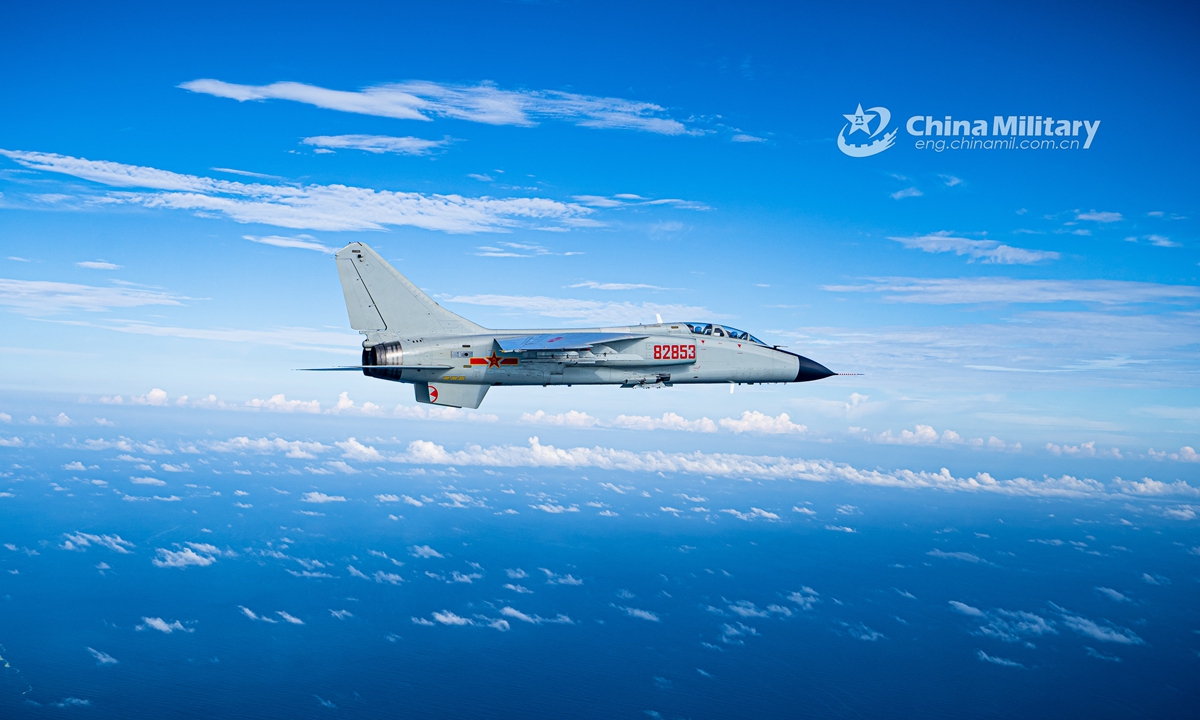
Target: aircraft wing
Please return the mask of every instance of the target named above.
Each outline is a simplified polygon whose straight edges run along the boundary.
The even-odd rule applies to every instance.
[[[354,371],[356,372],[366,370],[445,370],[450,369],[455,366],[447,365],[368,365],[364,366],[361,365],[357,366],[343,366],[319,368],[299,368],[298,371]]]
[[[550,333],[503,338],[498,338],[496,342],[504,352],[546,351],[555,350],[576,350],[585,349],[597,344],[616,341],[640,339],[648,336],[619,333],[610,333],[583,332],[579,333]]]

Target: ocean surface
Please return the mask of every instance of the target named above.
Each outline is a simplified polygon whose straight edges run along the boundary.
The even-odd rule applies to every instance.
[[[380,465],[367,458],[336,473],[314,466],[299,445],[234,449],[215,440],[167,441],[95,434],[0,450],[6,474],[0,480],[0,717],[191,718],[291,717],[620,718],[832,717],[1059,718],[1194,717],[1200,695],[1200,537],[1195,519],[1152,502],[1018,497],[821,483],[597,470]]]

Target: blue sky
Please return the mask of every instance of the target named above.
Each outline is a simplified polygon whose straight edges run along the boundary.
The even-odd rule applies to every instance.
[[[938,5],[867,4],[827,11],[759,5],[457,4],[408,7],[385,5],[166,8],[12,7],[0,11],[9,39],[0,50],[6,110],[0,117],[0,295],[3,438],[31,438],[62,412],[64,432],[97,436],[134,426],[232,425],[267,414],[283,433],[314,409],[335,428],[369,401],[389,433],[426,432],[408,388],[344,375],[306,375],[291,368],[354,361],[359,339],[349,328],[328,248],[365,240],[449,308],[489,327],[562,327],[672,319],[722,320],[855,376],[796,386],[751,388],[513,390],[492,393],[480,412],[438,416],[456,442],[523,442],[531,433],[575,443],[635,448],[706,446],[911,467],[1085,475],[1195,479],[1200,415],[1196,357],[1200,305],[1194,135],[1197,56],[1187,9]],[[903,126],[911,115],[978,119],[1027,114],[1101,123],[1089,149],[919,151]],[[838,134],[858,106],[889,108],[896,146],[870,158],[839,153]],[[341,392],[357,405],[335,415]]]

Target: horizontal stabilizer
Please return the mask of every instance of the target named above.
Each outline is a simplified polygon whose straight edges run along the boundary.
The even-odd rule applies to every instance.
[[[617,333],[551,333],[504,338],[495,340],[504,352],[514,352],[588,349],[594,345],[617,341],[641,339],[648,336]]]

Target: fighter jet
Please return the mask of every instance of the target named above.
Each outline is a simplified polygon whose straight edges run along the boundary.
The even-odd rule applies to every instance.
[[[767,344],[744,331],[725,325],[703,322],[657,322],[651,325],[573,329],[489,330],[443,308],[364,243],[351,243],[335,255],[351,326],[364,335],[361,366],[313,369],[360,371],[368,377],[412,384],[418,403],[476,409],[493,386],[616,385],[625,388],[669,387],[678,384],[810,382],[837,374],[813,360]]]

